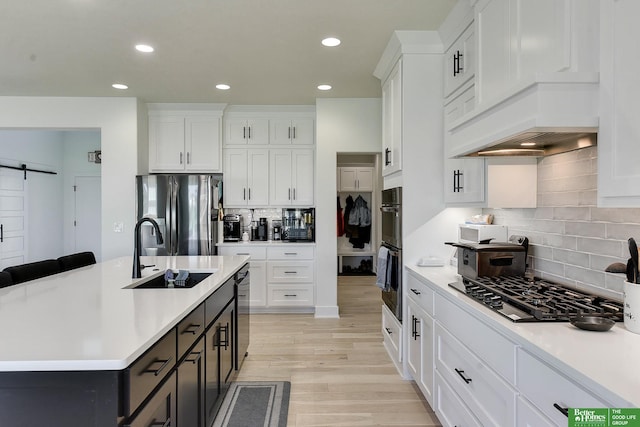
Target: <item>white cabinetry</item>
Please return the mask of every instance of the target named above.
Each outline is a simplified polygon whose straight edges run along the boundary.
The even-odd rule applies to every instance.
[[[314,120],[310,118],[299,118],[293,119],[284,118],[280,119],[270,119],[270,144],[277,144],[310,145],[313,145],[315,140],[315,131]]]
[[[271,246],[267,248],[267,306],[272,307],[309,307],[314,305],[314,285],[315,279],[314,260],[315,248],[311,246],[300,246],[292,243],[291,245],[285,245]]]
[[[383,116],[382,129],[383,158],[382,167],[382,175],[385,176],[402,170],[402,61],[400,58],[382,85],[382,112]]]
[[[382,326],[383,344],[392,361],[400,373],[402,371],[402,361],[403,357],[402,346],[402,334],[403,330],[401,324],[391,311],[383,303],[382,308]]]
[[[270,174],[269,183],[270,189],[269,196],[270,204],[276,206],[312,206],[314,203],[314,154],[313,150],[307,149],[272,149],[270,152]]]
[[[268,186],[269,178],[269,151],[265,149],[225,149],[224,158],[224,182],[225,186],[223,194],[225,207],[250,206],[265,206],[269,204],[269,190]]]
[[[637,53],[640,28],[637,24],[637,18],[640,14],[640,2],[632,0],[601,0],[600,27],[601,31],[600,54],[600,124],[598,132],[598,205],[605,207],[640,207],[640,164],[637,160],[640,156],[640,145],[637,140],[640,133],[640,122],[637,118],[640,95],[637,72],[640,67],[640,57]]]
[[[444,191],[445,203],[452,204],[458,203],[463,204],[483,203],[485,199],[485,166],[484,159],[470,158],[463,158],[459,159],[445,159],[445,168]]]
[[[374,168],[370,167],[339,167],[338,185],[339,191],[349,192],[348,191],[368,192],[373,191],[374,175]]]
[[[269,120],[265,118],[232,118],[225,119],[225,144],[230,145],[263,145],[269,143]]]
[[[407,365],[410,373],[430,405],[434,406],[434,369],[434,333],[433,304],[434,292],[410,274],[407,277],[408,298],[407,315],[410,322],[408,326],[410,334],[407,343]]]
[[[474,28],[471,22],[460,35],[445,52],[444,87],[444,94],[447,98],[455,91],[465,83],[474,77],[476,60],[475,55],[475,43]]]
[[[219,246],[218,251],[221,256],[233,256],[237,255],[246,256],[250,256],[249,267],[250,265],[250,307],[253,308],[266,306],[266,247],[249,244],[227,245]]]
[[[222,136],[221,132],[222,114],[222,108],[216,104],[210,104],[209,110],[202,109],[194,110],[178,110],[184,104],[148,104],[149,110],[149,172],[222,172]]]

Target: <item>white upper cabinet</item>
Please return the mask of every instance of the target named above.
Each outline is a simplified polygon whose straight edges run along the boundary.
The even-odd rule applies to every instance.
[[[402,60],[398,60],[385,82],[382,85],[382,100],[383,118],[382,127],[383,137],[382,135],[383,152],[382,175],[385,176],[402,170]]]
[[[338,167],[339,175],[339,191],[349,192],[348,191],[368,192],[373,191],[373,173],[374,169],[371,167]]]
[[[224,156],[225,160],[224,171],[224,205],[228,207],[249,206],[267,206],[269,202],[269,190],[268,186],[269,174],[269,152],[265,149],[226,149]]]
[[[315,133],[314,120],[310,118],[299,118],[293,119],[284,118],[280,119],[270,119],[270,144],[278,144],[309,145],[313,145],[315,140]]]
[[[600,92],[600,125],[598,135],[598,205],[605,207],[640,207],[640,142],[640,122],[638,118],[638,101],[640,97],[640,87],[637,73],[640,68],[640,55],[638,55],[638,42],[640,35],[637,19],[640,14],[640,2],[636,0],[601,0],[601,43],[600,47],[601,67]]]
[[[230,145],[252,145],[269,144],[269,120],[265,118],[243,119],[245,118],[230,118],[225,120],[225,144]]]
[[[209,173],[222,171],[222,134],[221,130],[223,105],[217,104],[207,104],[199,106],[197,110],[180,110],[190,106],[190,104],[148,104],[149,110],[149,172],[198,172]]]
[[[463,158],[459,159],[445,159],[444,193],[445,203],[450,204],[465,204],[463,205],[484,203],[485,199],[485,166],[484,159],[472,158]]]
[[[313,206],[314,202],[314,155],[313,150],[301,149],[272,149],[270,152],[270,161],[269,198],[271,206]]]
[[[476,61],[475,52],[475,34],[473,25],[470,23],[463,32],[445,52],[444,87],[444,94],[446,98],[462,85],[473,78],[475,74],[475,65]]]

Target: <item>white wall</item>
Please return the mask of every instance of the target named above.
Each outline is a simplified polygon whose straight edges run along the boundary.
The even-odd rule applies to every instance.
[[[352,153],[379,153],[381,149],[381,100],[377,98],[366,98],[350,99],[316,99],[317,134],[316,139],[317,150],[316,155],[316,230],[318,230],[316,238],[317,253],[316,260],[316,317],[338,317],[337,294],[336,193],[337,184],[336,179],[337,153],[345,152]]]
[[[73,189],[75,182],[75,177],[101,176],[101,164],[90,163],[87,156],[89,151],[101,150],[101,137],[100,132],[94,130],[88,131],[62,131],[64,172],[63,190],[64,200],[64,215],[63,219],[64,237],[64,254],[69,254],[76,251],[74,240],[75,240],[74,220],[75,212],[75,197]],[[99,258],[99,253],[95,255]]]
[[[109,98],[29,97],[0,97],[0,128],[29,129],[56,129],[60,130],[83,129],[100,130],[102,151],[102,252],[104,260],[132,254],[133,228],[135,221],[135,179],[138,163],[138,131],[137,114],[138,104],[136,98]],[[124,233],[114,233],[113,228],[115,222],[124,223]]]

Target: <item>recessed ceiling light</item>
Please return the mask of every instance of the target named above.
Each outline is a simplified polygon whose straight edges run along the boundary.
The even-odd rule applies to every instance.
[[[537,144],[534,142],[523,142],[519,145],[524,146],[534,146]]]
[[[119,83],[115,83],[111,85],[113,88],[123,90],[128,89],[128,86],[124,84]]]
[[[322,84],[317,86],[317,89],[324,91],[327,91],[332,89],[332,86],[327,84]]]
[[[230,85],[226,84],[217,84],[215,87],[220,90],[226,90],[230,89]]]
[[[329,47],[334,47],[340,45],[341,42],[342,41],[337,38],[333,37],[330,37],[323,39],[322,42],[323,45]]]
[[[136,50],[146,53],[150,53],[154,51],[154,49],[152,46],[143,44],[139,44],[135,46]]]

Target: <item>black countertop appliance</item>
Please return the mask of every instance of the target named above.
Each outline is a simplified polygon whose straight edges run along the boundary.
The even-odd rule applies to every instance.
[[[315,242],[315,208],[282,208],[282,228],[281,232],[282,236],[282,240],[292,242]]]

